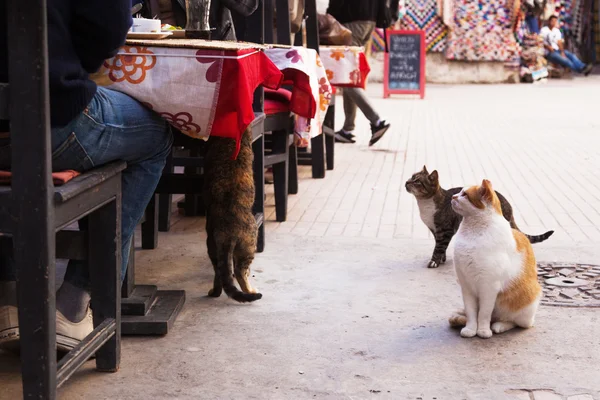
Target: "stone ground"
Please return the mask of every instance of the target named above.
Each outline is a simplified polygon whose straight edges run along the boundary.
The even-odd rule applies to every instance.
[[[124,338],[121,372],[111,375],[96,373],[91,362],[59,390],[61,399],[461,399],[600,400],[600,330],[598,309],[541,306],[535,328],[495,336],[488,340],[462,338],[447,326],[447,316],[462,305],[451,262],[434,271],[424,268],[433,248],[433,240],[419,219],[414,199],[403,190],[403,181],[424,165],[438,169],[444,187],[476,183],[487,177],[511,202],[522,230],[535,234],[551,229],[557,231],[550,241],[534,246],[538,260],[599,264],[600,250],[593,244],[600,239],[600,186],[598,97],[600,77],[535,85],[480,86],[429,86],[425,101],[396,97],[383,101],[381,86],[373,85],[369,91],[375,105],[393,126],[381,143],[370,149],[366,146],[368,124],[361,118],[358,126],[365,131],[356,145],[337,145],[336,168],[323,180],[311,180],[309,168],[303,167],[300,193],[290,198],[288,222],[277,224],[270,206],[266,251],[255,258],[253,278],[265,297],[253,305],[239,305],[225,299],[206,299],[213,273],[206,254],[202,218],[180,218],[169,233],[160,236],[159,250],[138,252],[136,259],[142,282],[157,283],[162,288],[184,288],[187,292],[187,303],[172,332],[164,338]],[[0,354],[0,399],[16,399],[21,395],[17,358]],[[337,126],[342,126],[340,98]]]

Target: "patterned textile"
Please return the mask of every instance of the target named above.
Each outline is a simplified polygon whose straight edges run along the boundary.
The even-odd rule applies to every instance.
[[[513,63],[519,53],[519,47],[514,36],[512,24],[512,1],[509,5],[505,0],[482,0],[475,2],[471,0],[455,0],[454,5],[455,11],[454,28],[450,31],[446,53],[446,57],[451,60],[480,61],[500,61]]]
[[[381,52],[385,51],[385,46],[384,33],[383,29],[377,28],[373,31],[372,35],[371,46],[371,51],[374,52]]]
[[[593,19],[591,13],[593,2],[594,0],[556,0],[555,7],[556,12],[559,16],[560,27],[567,42],[567,49],[576,54],[581,58],[589,58],[592,56],[591,33]]]
[[[576,27],[576,43],[581,59],[586,62],[593,62],[595,58],[595,51],[594,22],[594,4],[596,0],[581,0],[581,5],[579,11],[578,21],[580,25]]]
[[[423,30],[425,33],[426,51],[441,52],[445,49],[448,30],[438,12],[437,0],[406,0],[406,14],[403,19],[399,21],[400,29],[411,30]]]
[[[102,67],[93,77],[96,83],[109,89],[126,93],[154,111],[183,133],[193,138],[207,140],[210,135],[233,138],[237,141],[236,158],[243,133],[255,117],[252,105],[255,88],[261,85],[276,90],[283,80],[283,75],[261,50],[264,46],[230,42],[171,39],[167,41],[127,41],[127,45],[121,48],[115,57],[106,61]]]
[[[363,47],[333,46],[320,46],[320,54],[326,73],[331,85],[339,87],[348,87],[365,88],[366,82],[370,69]]]
[[[574,0],[572,4],[571,14],[572,16],[572,24],[571,28],[573,37],[578,45],[583,42],[583,36],[586,22],[589,18],[584,18],[584,15],[583,15],[586,3],[586,0]]]
[[[311,138],[317,136],[322,133],[322,127],[328,107],[331,101],[332,88],[328,79],[326,70],[319,55],[315,50],[302,47],[295,46],[291,48],[273,48],[264,50],[267,56],[284,74],[284,78],[296,76],[296,80],[299,84],[294,83],[291,101],[291,110],[297,114],[294,131],[296,136],[296,145],[303,148],[308,147]],[[308,77],[308,85],[305,84]]]

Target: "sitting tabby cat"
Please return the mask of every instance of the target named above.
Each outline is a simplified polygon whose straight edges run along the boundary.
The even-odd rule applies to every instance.
[[[431,260],[427,268],[437,268],[446,261],[446,251],[452,238],[457,231],[463,218],[453,210],[451,206],[452,196],[458,193],[463,189],[459,187],[446,190],[440,187],[439,182],[438,171],[433,171],[430,175],[425,165],[421,171],[414,174],[405,184],[406,190],[416,197],[421,219],[434,235],[436,243]],[[513,229],[520,230],[515,223],[511,205],[500,193],[496,192],[499,199],[503,215]],[[543,242],[555,232],[549,231],[541,235],[535,236],[525,235],[531,243]]]
[[[542,290],[537,278],[536,260],[531,244],[524,234],[512,227],[503,216],[500,200],[489,181],[484,180],[481,185],[462,190],[451,199],[452,208],[464,218],[457,233],[454,254],[454,262],[457,276],[461,287],[465,309],[452,316],[449,321],[452,326],[463,327],[460,336],[488,338],[494,333],[501,333],[517,327],[528,328],[533,326],[537,309],[542,295]]]
[[[262,294],[258,293],[249,283],[250,269],[256,248],[257,228],[252,209],[255,197],[255,190],[252,165],[253,161],[251,131],[246,131],[243,135],[239,154],[236,160],[231,160],[231,154],[235,152],[236,144],[234,139],[211,136],[207,144],[208,148],[205,158],[205,177],[204,198],[206,210],[206,224],[208,253],[215,271],[214,286],[209,292],[210,297],[219,297],[223,290],[232,299],[239,302],[251,302],[262,298]],[[234,285],[233,275],[238,282],[242,292]]]

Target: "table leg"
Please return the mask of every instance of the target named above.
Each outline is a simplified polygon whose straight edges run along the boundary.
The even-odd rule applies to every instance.
[[[185,291],[179,290],[162,291],[153,285],[135,285],[135,236],[132,240],[132,246],[126,275],[122,286],[121,313],[121,335],[163,335],[167,334],[185,303]]]
[[[323,125],[323,133],[325,134],[326,146],[326,158],[327,170],[334,170],[335,132],[334,128],[335,118],[335,101],[332,101],[327,111]]]
[[[264,166],[264,135],[260,135],[253,143],[253,149],[254,157],[253,168],[255,188],[255,200],[253,210],[258,223],[257,252],[263,252],[265,245],[264,209],[265,198]]]
[[[325,135],[321,134],[311,139],[312,171],[312,175],[313,179],[321,179],[325,177]]]

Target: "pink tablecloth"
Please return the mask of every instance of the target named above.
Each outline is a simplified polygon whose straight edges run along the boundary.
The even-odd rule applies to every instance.
[[[235,138],[239,142],[244,131],[254,118],[252,104],[254,91],[260,84],[277,90],[284,76],[262,51],[262,46],[236,43],[196,41],[172,39],[160,41],[130,41],[113,59],[107,60],[99,73],[94,78],[98,84],[126,93],[155,111],[186,135],[205,140],[211,135]]]
[[[370,71],[370,67],[364,52],[364,48],[360,47],[336,46],[320,46],[320,55],[329,80],[333,86],[342,87],[359,87],[364,88],[366,83],[366,79]]]
[[[311,138],[321,134],[325,115],[331,100],[332,88],[327,78],[327,74],[319,56],[315,50],[295,46],[291,48],[274,48],[266,49],[265,53],[274,64],[283,72],[285,77],[293,77],[292,99],[291,110],[297,114],[295,129],[297,137],[297,146],[302,147],[307,147]]]

